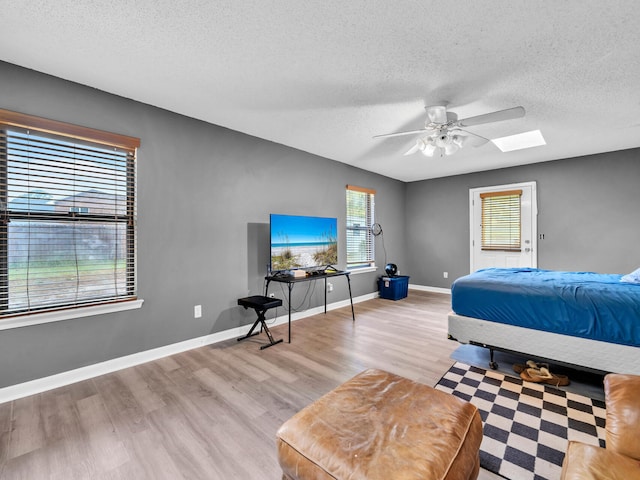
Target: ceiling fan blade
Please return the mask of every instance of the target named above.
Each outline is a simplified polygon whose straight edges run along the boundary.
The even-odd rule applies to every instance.
[[[490,140],[483,137],[474,136],[470,136],[468,141],[467,144],[475,148],[480,147],[487,144]]]
[[[466,130],[460,129],[455,130],[463,132],[469,136],[469,140],[465,143],[474,147],[479,147],[484,145],[490,141],[490,139]]]
[[[400,132],[385,134],[377,135],[373,136],[373,138],[384,138],[400,136],[424,133],[427,130],[423,129],[419,129],[421,130],[408,131]]]
[[[404,155],[405,156],[411,155],[419,151],[420,147],[420,142],[416,142],[414,146],[409,149]]]
[[[466,127],[489,123],[513,119],[523,117],[525,114],[525,109],[521,106],[511,108],[480,115],[460,120],[457,123],[458,126]]]
[[[448,122],[447,115],[446,106],[428,106],[424,108],[431,123],[440,124],[445,124]]]
[[[406,152],[403,156],[412,155],[417,152],[424,143],[424,142],[419,139],[418,139],[414,145],[408,150]]]

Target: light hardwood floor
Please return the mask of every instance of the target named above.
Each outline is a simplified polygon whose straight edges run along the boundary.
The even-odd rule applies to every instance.
[[[433,386],[453,363],[449,356],[458,344],[446,339],[446,315],[450,308],[450,296],[410,290],[409,296],[399,301],[376,299],[356,304],[356,322],[351,321],[350,307],[293,322],[291,344],[286,343],[286,325],[272,328],[275,338],[285,338],[285,342],[262,351],[258,347],[267,340],[264,334],[239,342],[232,340],[200,348],[33,396],[0,405],[0,477],[4,480],[137,479],[279,479],[281,475],[275,452],[275,433],[281,424],[306,405],[366,368],[381,368]],[[499,478],[483,470],[480,479]]]

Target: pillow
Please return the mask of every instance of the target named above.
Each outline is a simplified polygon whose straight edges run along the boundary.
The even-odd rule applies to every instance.
[[[634,271],[628,274],[621,277],[621,281],[623,282],[632,283],[640,283],[640,268],[639,268]]]

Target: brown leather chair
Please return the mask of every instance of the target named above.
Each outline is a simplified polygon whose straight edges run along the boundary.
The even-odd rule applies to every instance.
[[[569,443],[563,465],[561,480],[587,480],[591,479],[624,480],[640,479],[640,375],[608,374],[604,378],[606,413],[606,449],[573,441]]]

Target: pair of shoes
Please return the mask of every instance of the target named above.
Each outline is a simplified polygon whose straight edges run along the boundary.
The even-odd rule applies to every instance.
[[[533,368],[528,368],[521,372],[520,376],[523,380],[536,383],[546,383],[557,387],[569,385],[569,378],[565,375],[552,374],[547,367],[540,367],[539,369]]]
[[[548,364],[544,363],[538,364],[532,360],[528,360],[525,365],[521,364],[514,364],[513,367],[514,372],[519,374],[529,368],[532,368],[538,370],[542,367],[546,367],[548,370]]]

